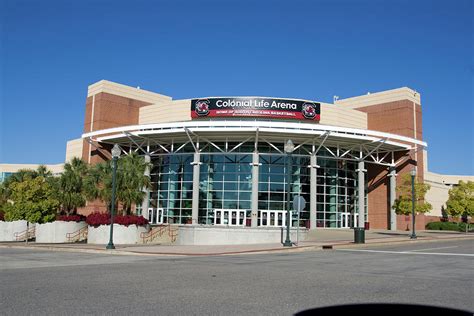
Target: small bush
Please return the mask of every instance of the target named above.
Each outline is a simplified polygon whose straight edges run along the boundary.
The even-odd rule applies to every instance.
[[[426,229],[431,230],[436,230],[455,231],[459,231],[463,232],[466,231],[466,224],[464,223],[444,222],[431,222],[426,225]],[[472,228],[470,228],[471,232]]]
[[[85,221],[86,217],[82,215],[61,215],[57,217],[56,216],[56,221],[77,222],[84,221]]]
[[[459,231],[466,232],[466,225],[467,227],[467,231],[469,232],[473,232],[474,230],[474,224],[470,224],[463,222],[462,222],[458,224],[459,228]]]
[[[142,216],[130,215],[123,216],[119,215],[114,217],[114,223],[122,225],[127,226],[131,225],[144,226],[148,224],[148,220]],[[110,214],[106,213],[94,213],[87,216],[86,221],[88,225],[95,227],[102,225],[110,225]]]

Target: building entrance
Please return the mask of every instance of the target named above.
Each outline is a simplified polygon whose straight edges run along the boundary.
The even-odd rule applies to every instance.
[[[152,224],[163,224],[164,213],[164,209],[162,208],[149,208],[148,211],[148,219],[151,225]]]
[[[340,228],[351,228],[355,227],[355,223],[357,223],[358,219],[358,214],[356,213],[353,214],[346,212],[342,213],[339,213],[339,216]]]
[[[244,226],[246,221],[246,211],[244,210],[228,209],[215,209],[214,224],[215,225],[219,225],[240,226]]]
[[[274,211],[270,210],[268,211],[259,211],[259,222],[258,220],[259,225],[257,226],[266,227],[286,227],[286,219],[287,211]],[[291,227],[291,222],[290,225]]]

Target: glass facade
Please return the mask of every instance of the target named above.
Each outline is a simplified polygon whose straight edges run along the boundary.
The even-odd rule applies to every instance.
[[[288,188],[290,189],[290,202],[296,196],[301,195],[306,201],[306,208],[299,214],[292,212],[291,226],[310,227],[310,201],[311,175],[309,147],[301,146],[289,157],[278,148],[268,145],[258,146],[258,167],[252,164],[253,145],[222,143],[215,143],[216,146],[207,146],[200,152],[199,171],[199,201],[197,223],[207,225],[224,225],[251,226],[252,194],[252,184],[258,183],[258,211],[257,226],[285,226]],[[153,165],[151,172],[152,189],[150,193],[149,208],[155,210],[153,214],[163,214],[161,222],[185,224],[191,223],[192,213],[193,171],[194,149],[183,146],[184,150],[179,153],[157,155],[152,157],[151,161]],[[357,220],[357,162],[346,160],[338,160],[325,157],[325,148],[318,152],[317,162],[319,166],[316,173],[316,227],[337,228],[351,228]],[[258,168],[258,179],[252,179],[252,168]],[[291,164],[290,186],[288,184],[288,169]],[[217,148],[233,148],[230,153]]]
[[[7,178],[13,174],[12,172],[0,172],[0,183],[4,182]]]
[[[200,178],[199,191],[199,217],[198,222],[201,224],[224,224],[221,219],[215,217],[215,210],[223,209],[230,210],[243,210],[250,219],[250,214],[247,215],[251,208],[252,172],[252,168],[251,164],[252,158],[252,154],[201,154]]]
[[[193,168],[191,164],[193,160],[193,153],[189,154],[167,155],[152,157],[151,162],[154,165],[150,173],[152,186],[152,190],[150,195],[149,208],[158,209],[163,209],[164,213],[163,220],[166,223],[183,224],[190,223],[192,212],[192,195],[193,173]]]

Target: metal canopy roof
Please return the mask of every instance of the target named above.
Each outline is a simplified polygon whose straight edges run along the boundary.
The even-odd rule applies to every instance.
[[[343,151],[354,150],[361,151],[359,159],[375,155],[391,153],[399,151],[409,151],[427,147],[426,143],[416,139],[394,134],[375,131],[314,124],[265,121],[232,121],[191,121],[171,123],[126,126],[96,131],[83,134],[82,137],[91,143],[95,142],[113,144],[117,143],[122,146],[149,153],[150,147],[158,145],[164,148],[170,144],[184,143],[189,142],[196,148],[195,143],[199,141],[212,142],[228,141],[233,142],[245,142],[250,141],[255,142],[256,146],[258,142],[264,142],[278,144],[283,144],[286,140],[291,138],[296,145],[306,144],[312,146],[315,153],[322,147],[337,148]],[[394,165],[394,161],[389,162],[372,157],[374,161],[370,162],[388,165]]]

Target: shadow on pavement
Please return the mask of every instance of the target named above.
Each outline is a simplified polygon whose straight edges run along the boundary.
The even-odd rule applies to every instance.
[[[429,306],[423,305],[401,304],[355,304],[353,305],[341,305],[310,309],[296,313],[295,316],[318,315],[325,316],[346,315],[350,314],[359,315],[380,315],[388,312],[392,314],[407,315],[451,315],[456,316],[473,315],[473,313],[467,311],[442,307]]]

